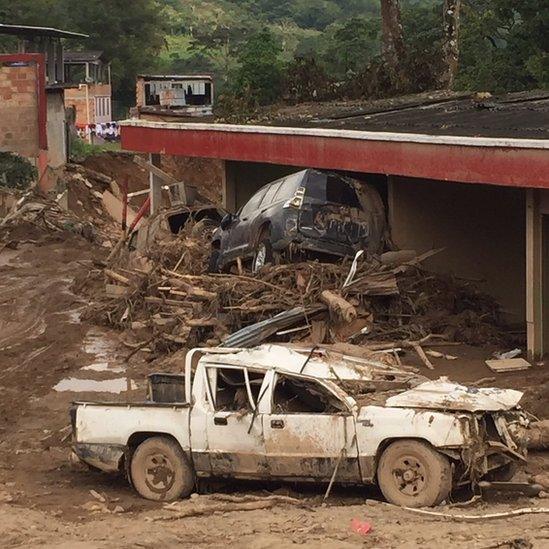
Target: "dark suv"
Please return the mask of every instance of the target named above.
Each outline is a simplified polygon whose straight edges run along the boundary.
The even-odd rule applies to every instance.
[[[384,206],[376,189],[369,185],[334,173],[307,169],[272,182],[260,188],[236,214],[227,214],[213,235],[210,271],[222,270],[235,262],[239,258],[252,260],[252,269],[255,273],[264,265],[272,260],[275,253],[291,256],[294,252],[301,252],[340,257],[353,255],[361,248],[373,252],[380,252],[385,240],[386,219]]]

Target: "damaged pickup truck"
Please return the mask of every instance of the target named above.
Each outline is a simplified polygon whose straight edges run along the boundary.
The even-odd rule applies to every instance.
[[[73,449],[79,459],[93,467],[108,472],[124,472],[139,494],[147,499],[168,501],[191,494],[199,478],[233,478],[289,481],[336,482],[342,484],[377,484],[388,501],[398,505],[419,507],[437,505],[447,498],[454,487],[478,482],[481,478],[503,480],[513,474],[515,464],[525,460],[527,417],[517,406],[523,394],[513,390],[467,388],[444,380],[428,381],[411,369],[389,366],[378,361],[348,356],[325,349],[292,349],[271,344],[251,349],[194,349],[187,354],[184,375],[154,374],[149,377],[149,398],[144,403],[74,403],[70,412],[73,431]]]

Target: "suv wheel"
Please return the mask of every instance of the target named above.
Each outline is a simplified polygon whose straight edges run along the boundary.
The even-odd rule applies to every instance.
[[[267,263],[272,263],[273,259],[273,255],[272,246],[268,238],[264,238],[257,244],[256,248],[253,261],[252,270],[254,274],[259,272]]]
[[[211,251],[208,262],[208,272],[210,273],[214,273],[219,272],[219,268],[220,250],[214,248]]]

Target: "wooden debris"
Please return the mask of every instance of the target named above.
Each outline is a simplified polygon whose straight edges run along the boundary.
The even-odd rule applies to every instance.
[[[152,352],[169,353],[183,347],[201,346],[208,342],[225,340],[228,335],[299,307],[316,313],[312,317],[299,315],[274,332],[267,330],[259,334],[257,341],[267,341],[320,343],[351,342],[374,351],[388,350],[377,357],[393,365],[400,361],[394,349],[414,350],[428,369],[434,367],[428,357],[454,359],[453,355],[431,350],[438,345],[452,345],[456,340],[475,344],[496,341],[500,334],[495,326],[498,312],[496,303],[460,281],[421,271],[421,262],[441,250],[433,250],[410,259],[410,254],[397,254],[385,263],[375,257],[353,263],[353,278],[344,288],[344,282],[349,278],[350,264],[348,260],[331,263],[313,261],[265,266],[258,274],[248,273],[243,262],[234,266],[231,273],[207,273],[209,248],[203,237],[194,235],[189,222],[176,237],[164,235],[150,245],[145,258],[105,269],[103,275],[128,291],[110,288],[104,303],[94,304],[92,314],[98,320],[127,328],[136,321],[146,323],[157,337],[151,342]],[[171,320],[167,322],[150,322],[157,315]]]
[[[113,297],[120,297],[128,295],[128,288],[124,286],[117,285],[111,284],[106,284],[105,287],[105,291],[106,295]]]
[[[517,371],[525,370],[530,368],[531,364],[523,358],[515,358],[511,359],[500,359],[486,360],[485,363],[492,371],[500,373],[502,372]]]
[[[357,318],[357,312],[354,306],[340,296],[333,292],[325,289],[320,296],[321,301],[327,305],[332,315],[339,320],[348,323]]]
[[[125,277],[114,271],[110,269],[104,269],[104,275],[116,281],[122,283],[120,284],[128,285],[130,282],[129,278]]]
[[[200,497],[188,500],[184,502],[175,502],[164,506],[165,510],[170,511],[170,515],[162,515],[153,517],[152,520],[157,521],[171,521],[189,517],[209,515],[216,512],[250,511],[255,510],[272,508],[279,505],[292,505],[304,508],[310,508],[310,506],[306,501],[286,496],[273,495],[265,497],[259,497],[251,495],[241,496],[235,496],[220,494],[216,494],[210,496]]]
[[[401,509],[424,515],[454,520],[477,521],[502,518],[506,518],[528,514],[544,514],[549,513],[549,508],[537,507],[521,508],[506,512],[490,513],[478,515],[469,515],[445,513],[417,508],[401,507]]]
[[[410,344],[413,348],[426,367],[432,370],[434,369],[434,366],[429,359],[419,344],[414,342],[410,342]]]
[[[443,358],[447,360],[457,360],[458,357],[440,352],[441,351],[436,351],[431,349],[427,349],[426,351],[425,349],[425,354],[434,358]]]

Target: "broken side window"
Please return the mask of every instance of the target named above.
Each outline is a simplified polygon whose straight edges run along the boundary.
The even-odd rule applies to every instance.
[[[268,185],[263,187],[250,198],[250,199],[242,208],[239,215],[243,218],[247,217],[256,212],[264,196],[268,189]]]
[[[356,192],[352,186],[348,182],[341,178],[334,175],[328,175],[326,185],[326,198],[327,202],[339,204],[354,208],[361,209],[361,205]]]
[[[265,207],[270,205],[274,200],[274,198],[282,183],[280,182],[278,183],[274,183],[269,186],[266,193],[265,194],[260,205],[260,207]]]
[[[343,412],[347,412],[345,405],[334,395],[319,383],[314,381],[300,379],[278,374],[273,395],[272,409],[273,413],[307,413],[334,414]]]
[[[253,412],[256,407],[260,389],[264,378],[264,373],[249,371],[247,369],[233,368],[208,368],[208,378],[210,381],[214,403],[214,410],[219,411]]]

